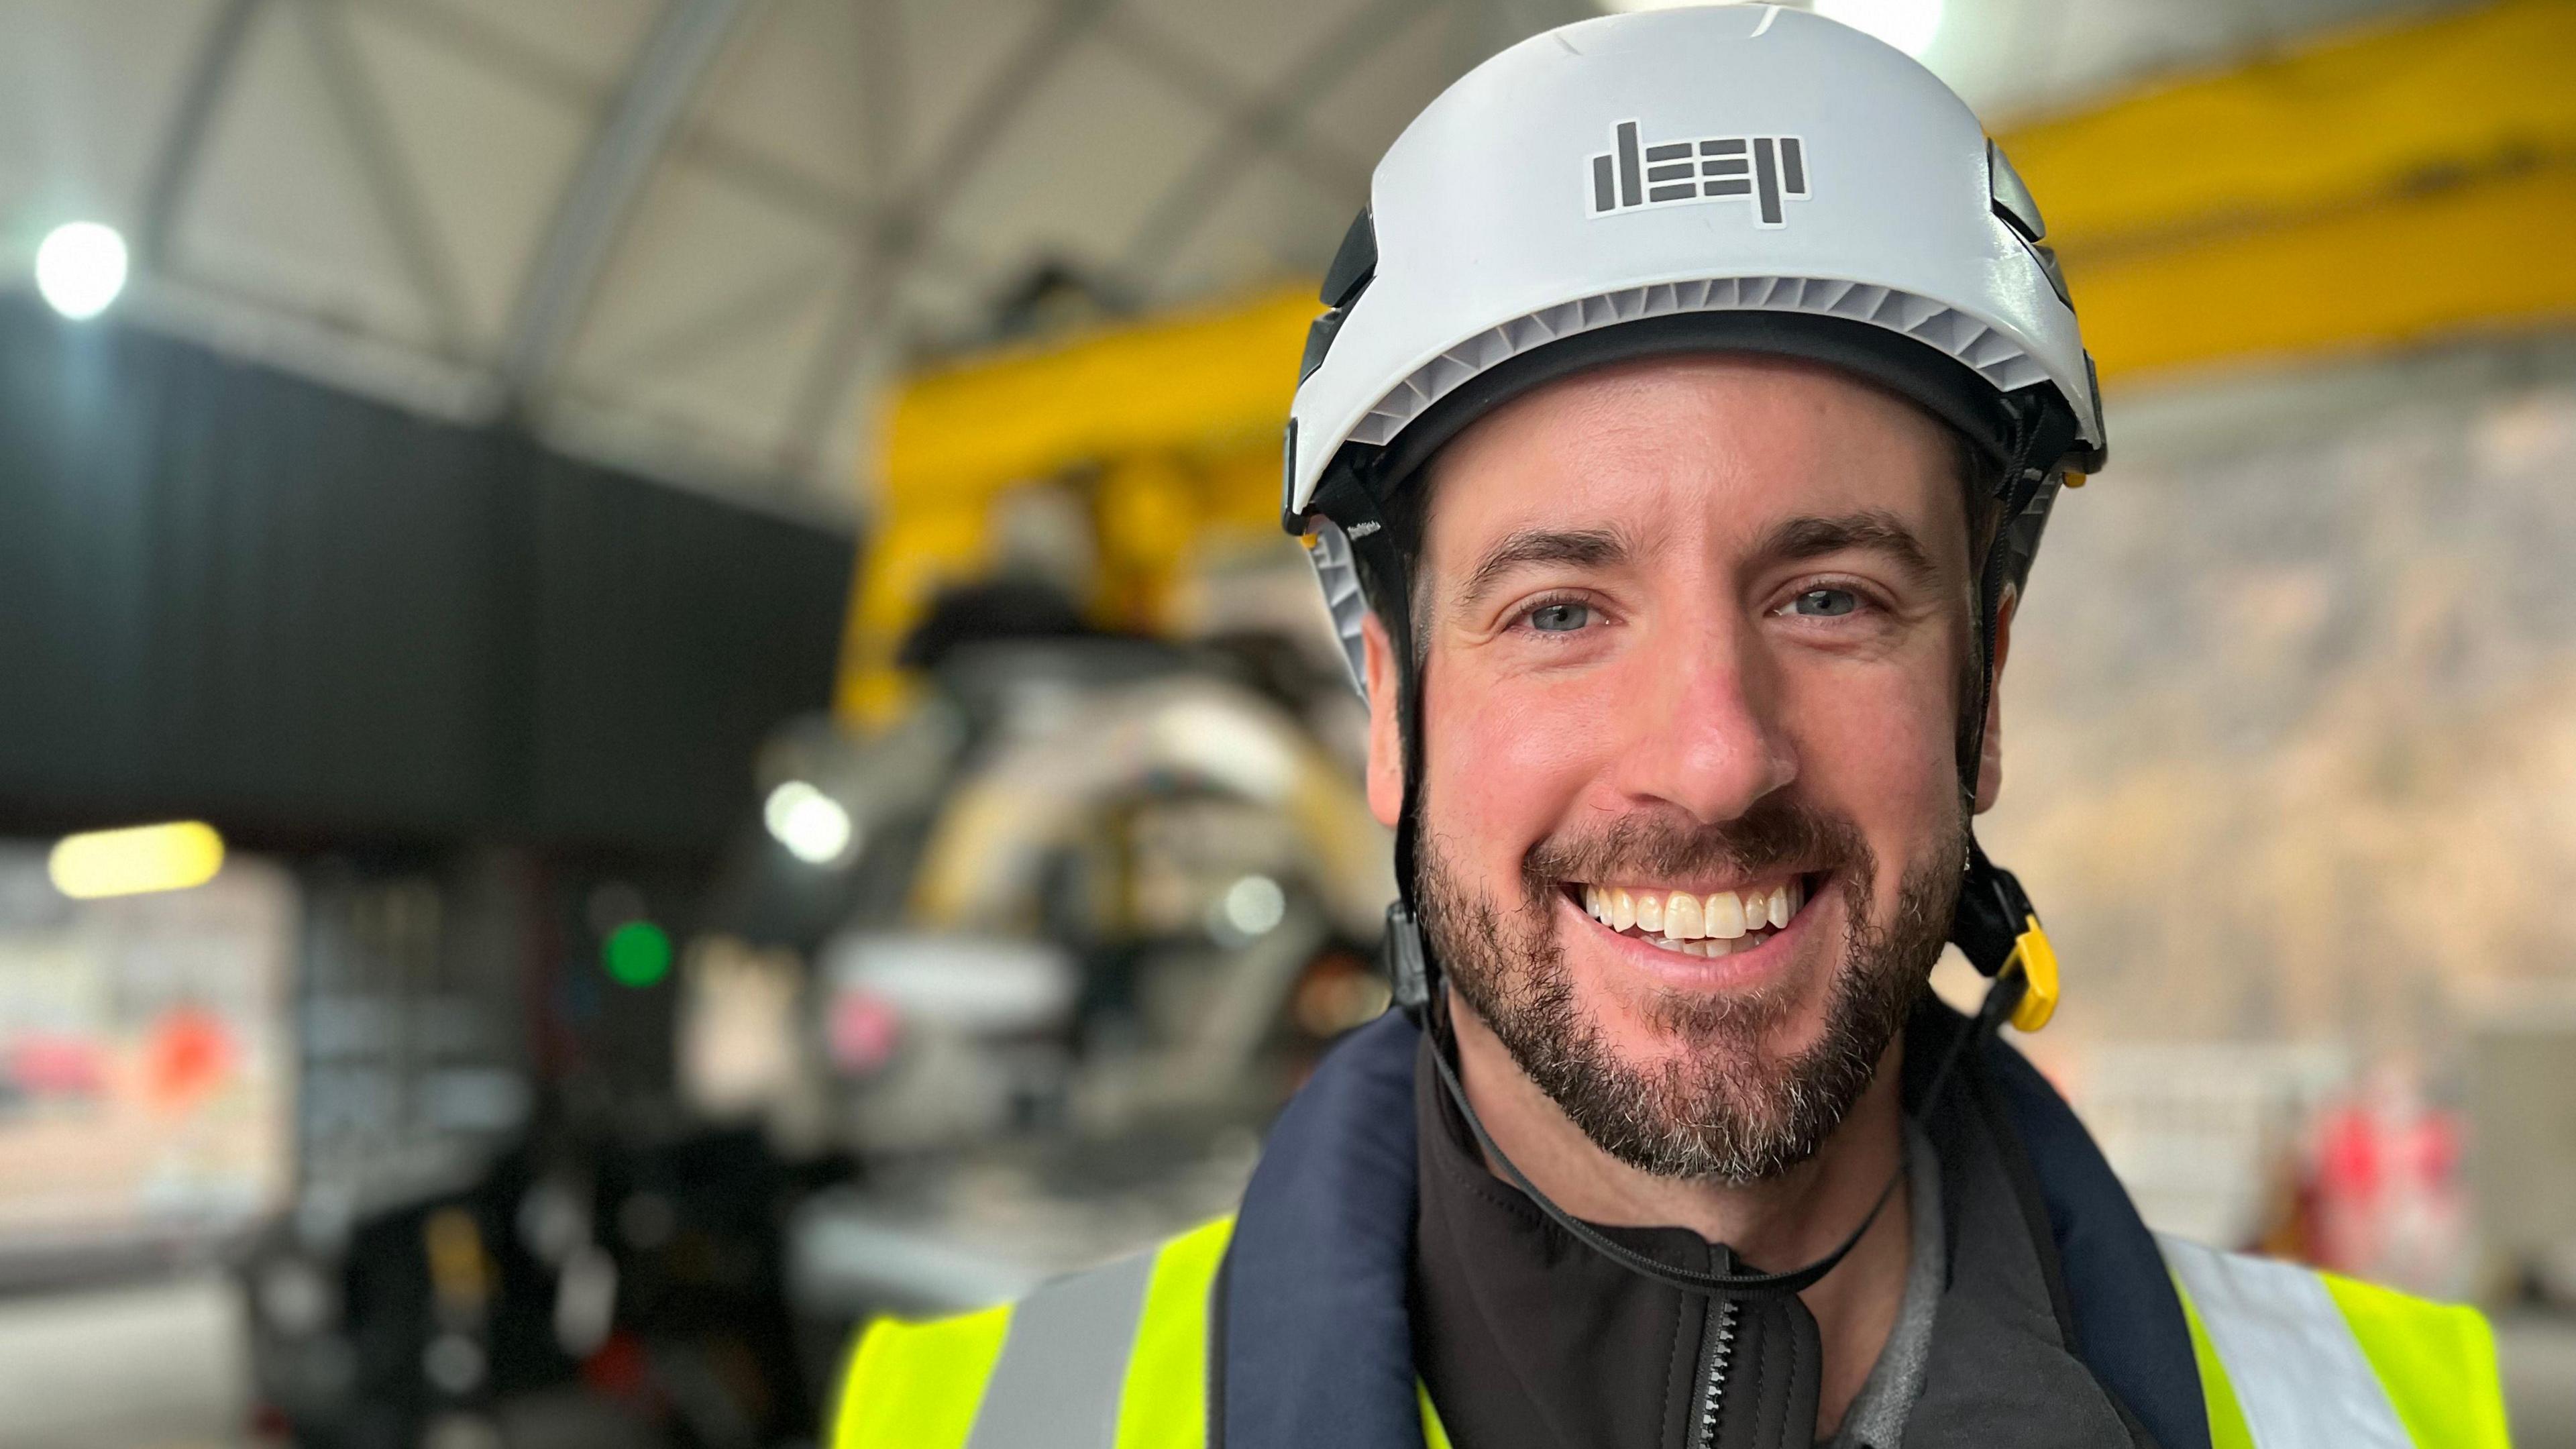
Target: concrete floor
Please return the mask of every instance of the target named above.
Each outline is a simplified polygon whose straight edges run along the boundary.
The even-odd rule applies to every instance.
[[[161,1282],[0,1301],[0,1439],[13,1449],[234,1449],[243,1444],[249,1368],[242,1305],[231,1281],[220,1273],[206,1272]]]

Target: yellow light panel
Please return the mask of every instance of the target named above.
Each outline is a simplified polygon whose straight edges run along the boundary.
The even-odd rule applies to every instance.
[[[192,820],[70,835],[57,843],[49,858],[49,875],[54,886],[69,898],[90,899],[191,888],[209,882],[220,870],[224,856],[223,840],[211,826]]]

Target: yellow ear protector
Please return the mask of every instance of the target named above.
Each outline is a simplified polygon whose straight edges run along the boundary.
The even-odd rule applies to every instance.
[[[2002,970],[2008,973],[2018,967],[2025,979],[2025,991],[2008,1018],[2011,1024],[2023,1033],[2036,1033],[2047,1025],[2053,1016],[2060,996],[2059,968],[2054,948],[2034,913],[2024,917],[2026,928],[2017,937]]]
[[[1994,982],[1992,991],[2012,1001],[2005,1019],[2024,1033],[2037,1032],[2050,1021],[2062,995],[2058,959],[2032,904],[2011,872],[1993,864],[1971,835],[1965,873],[1950,938],[1979,972]]]

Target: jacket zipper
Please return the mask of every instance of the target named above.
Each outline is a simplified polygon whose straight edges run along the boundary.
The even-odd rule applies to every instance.
[[[1699,1403],[1699,1414],[1692,1449],[1714,1449],[1717,1430],[1728,1382],[1741,1306],[1734,1299],[1720,1299],[1715,1306],[1716,1321],[1713,1328]]]

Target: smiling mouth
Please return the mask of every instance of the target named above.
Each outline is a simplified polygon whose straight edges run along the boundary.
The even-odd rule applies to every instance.
[[[1648,886],[1610,886],[1568,881],[1563,888],[1571,901],[1607,928],[1656,947],[1688,955],[1712,958],[1748,951],[1770,940],[1800,913],[1821,877],[1789,875],[1735,889],[1703,893]]]

